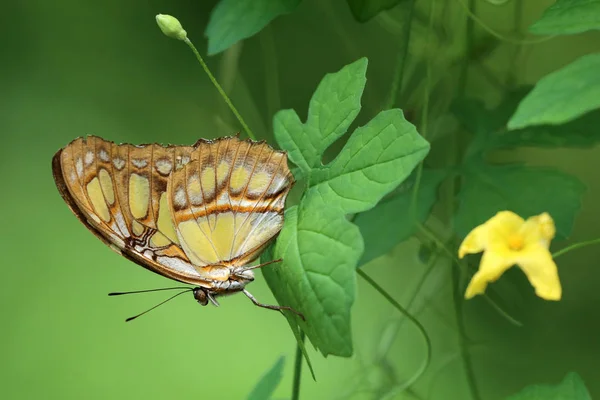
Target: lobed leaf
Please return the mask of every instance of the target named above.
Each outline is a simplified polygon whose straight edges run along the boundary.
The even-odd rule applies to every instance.
[[[518,129],[533,125],[551,124],[556,125],[565,123],[573,120],[592,110],[600,107],[600,53],[596,53],[583,56],[567,66],[540,79],[534,88],[521,102],[508,123],[508,129]]]
[[[511,210],[524,218],[544,212],[548,212],[554,219],[557,230],[557,237],[564,239],[570,235],[575,217],[581,206],[581,197],[585,190],[585,186],[575,177],[553,169],[527,167],[516,164],[493,166],[482,162],[469,164],[464,171],[465,184],[458,196],[459,204],[454,223],[457,234],[462,238],[472,229],[484,222],[501,210]]]
[[[338,156],[327,166],[313,170],[305,197],[312,197],[316,207],[325,207],[334,205],[346,214],[362,212],[371,208],[385,195],[406,179],[419,162],[423,160],[429,151],[429,143],[418,134],[415,127],[405,119],[401,110],[391,109],[380,113],[366,125],[356,129]]]
[[[415,215],[410,216],[414,184],[405,185],[400,192],[382,201],[373,208],[356,216],[354,222],[359,228],[364,239],[365,250],[358,265],[363,265],[389,252],[399,243],[411,237],[415,230],[415,222],[424,222],[428,216],[437,198],[437,190],[441,182],[448,175],[445,171],[427,169],[423,171],[415,206]]]
[[[292,12],[302,0],[221,0],[212,11],[210,17],[205,33],[208,38],[208,54],[213,55],[222,52],[239,41],[251,37],[260,31],[269,23],[278,16]]]
[[[322,154],[332,143],[343,135],[358,114],[361,108],[360,100],[366,83],[367,58],[361,58],[355,62],[345,66],[339,72],[327,74],[320,83],[310,101],[307,121],[304,125],[294,110],[281,110],[274,116],[274,136],[281,148],[287,150],[289,159],[300,168],[302,174],[307,176],[312,168],[320,167]],[[297,176],[298,180],[303,176]]]
[[[274,118],[274,134],[281,147],[288,152],[289,159],[297,165],[296,179],[307,178],[307,186],[299,205],[288,209],[283,229],[273,249],[272,258],[283,258],[283,266],[262,271],[278,302],[293,307],[305,315],[306,321],[286,312],[288,320],[297,338],[300,328],[323,355],[351,356],[353,352],[350,327],[350,311],[355,295],[355,269],[363,251],[363,240],[358,227],[347,220],[346,214],[369,210],[384,196],[401,183],[428,152],[429,145],[404,118],[401,110],[390,110],[381,113],[363,127],[356,129],[338,156],[329,165],[323,166],[321,160],[326,149],[344,134],[359,112],[361,96],[364,89],[367,60],[363,58],[324,78],[311,98],[307,120],[304,124],[293,110],[280,111]]]
[[[283,372],[285,357],[281,356],[275,363],[261,378],[250,394],[248,395],[247,400],[270,400],[275,390],[280,383],[283,376]]]
[[[570,372],[559,385],[544,385],[540,384],[536,385],[532,385],[527,387],[518,393],[507,398],[507,400],[587,400],[591,400],[592,398],[580,376],[574,372]]]
[[[566,35],[579,33],[591,30],[596,30],[600,29],[600,0],[557,0],[554,4],[547,8],[541,18],[537,21],[529,28],[530,32],[537,34],[558,35]]]
[[[335,208],[316,208],[302,204],[286,210],[285,223],[273,250],[273,258],[283,258],[282,265],[272,268],[263,269],[263,275],[279,303],[291,306],[304,314],[306,321],[290,313],[285,313],[293,329],[299,326],[318,350],[324,355],[351,356],[353,351],[352,346],[350,323],[350,310],[355,298],[356,279],[354,269],[363,249],[363,242],[357,227],[341,216]]]

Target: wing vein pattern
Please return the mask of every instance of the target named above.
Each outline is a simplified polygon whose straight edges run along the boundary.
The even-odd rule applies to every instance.
[[[179,281],[209,287],[207,271],[212,268],[235,267],[246,265],[256,259],[264,247],[277,236],[283,225],[283,213],[286,197],[294,182],[292,175],[287,165],[287,153],[271,149],[266,143],[227,137],[211,141],[202,139],[192,146],[176,146],[116,144],[95,136],[77,139],[57,152],[53,160],[53,173],[59,191],[75,215],[100,239],[127,258],[150,270]]]

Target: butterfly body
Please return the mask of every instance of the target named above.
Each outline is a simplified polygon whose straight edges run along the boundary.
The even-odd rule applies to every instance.
[[[76,139],[56,153],[52,163],[53,174],[59,192],[71,210],[88,229],[118,253],[147,269],[180,282],[195,285],[194,297],[203,305],[207,298],[216,304],[213,297],[242,291],[257,303],[244,289],[254,278],[251,264],[282,229],[285,199],[294,182],[287,165],[287,153],[274,150],[265,143],[229,137],[212,140],[200,140],[192,146],[176,146],[116,144],[95,136]]]

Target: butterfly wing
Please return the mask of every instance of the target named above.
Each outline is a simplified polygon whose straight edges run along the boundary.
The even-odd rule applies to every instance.
[[[293,183],[293,178],[287,166],[287,158],[285,152],[275,151],[264,143],[225,138],[214,141],[199,140],[194,146],[173,146],[116,144],[94,136],[77,139],[55,154],[53,161],[53,174],[60,193],[75,215],[98,237],[112,248],[143,267],[178,281],[210,287],[210,281],[214,276],[206,266],[217,265],[245,265],[257,258],[261,251],[279,232],[283,224],[283,210],[286,197]]]
[[[168,190],[168,198],[173,214],[176,233],[182,248],[193,264],[200,267],[211,265],[245,265],[256,259],[265,246],[278,234],[283,225],[283,211],[286,197],[293,184],[293,177],[287,165],[287,153],[274,150],[264,142],[243,141],[236,138],[226,138],[214,141],[199,141],[191,161],[179,170],[174,172]]]
[[[140,265],[164,276],[183,282],[201,285],[207,283],[182,250],[174,228],[166,194],[169,180],[172,173],[190,161],[194,148],[190,146],[169,146],[149,145],[135,146],[127,144],[118,145],[97,137],[91,136],[87,138],[78,138],[55,154],[53,161],[53,174],[60,193],[73,212],[93,233],[114,250]]]

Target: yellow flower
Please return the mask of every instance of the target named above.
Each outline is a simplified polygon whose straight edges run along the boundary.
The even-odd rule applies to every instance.
[[[463,258],[465,254],[478,253],[484,251],[478,271],[471,280],[466,290],[465,298],[469,299],[476,295],[484,292],[489,282],[494,282],[508,269],[516,264],[523,270],[539,297],[548,300],[560,300],[562,292],[556,265],[549,250],[550,241],[554,238],[555,232],[554,222],[548,213],[543,213],[525,220],[511,211],[502,211],[483,224],[478,226],[471,231],[464,240],[459,249],[459,258]]]

